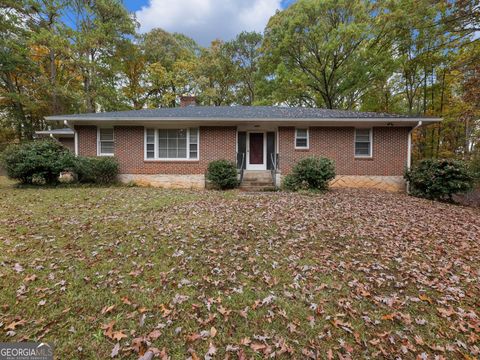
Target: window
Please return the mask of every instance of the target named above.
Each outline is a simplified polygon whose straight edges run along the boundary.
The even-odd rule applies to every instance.
[[[190,128],[189,145],[189,158],[193,159],[197,159],[198,157],[198,129],[194,128]]]
[[[190,128],[186,129],[145,129],[145,158],[151,160],[197,160],[199,156],[199,132],[198,128]]]
[[[147,159],[151,159],[155,158],[155,130],[153,129],[147,129],[146,132],[146,157]]]
[[[295,129],[295,148],[300,149],[308,149],[309,145],[309,138],[308,129],[297,129],[299,128]]]
[[[98,131],[98,155],[103,156],[113,156],[114,154],[114,129],[112,128],[99,128]]]
[[[372,129],[355,129],[355,157],[372,157]]]

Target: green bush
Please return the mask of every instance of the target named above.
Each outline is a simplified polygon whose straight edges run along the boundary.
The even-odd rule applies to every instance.
[[[412,195],[425,198],[439,200],[452,200],[452,195],[466,192],[472,188],[473,184],[473,177],[466,164],[462,161],[447,159],[427,159],[420,162],[405,174],[405,179],[409,182],[410,192]]]
[[[119,171],[119,166],[117,160],[112,157],[78,157],[76,165],[76,170],[79,182],[84,183],[108,184],[116,181]]]
[[[288,190],[297,191],[302,189],[309,190],[327,190],[330,179],[331,181],[335,176],[335,169],[334,162],[328,158],[316,157],[309,157],[301,160],[297,163],[294,166],[291,173],[286,176],[283,181],[283,187]]]
[[[233,162],[225,160],[217,160],[209,163],[207,171],[207,179],[213,183],[217,187],[221,189],[230,189],[234,188],[238,186],[237,171],[235,164]]]
[[[118,163],[115,159],[110,157],[90,158],[76,157],[67,149],[63,145],[56,141],[48,139],[22,143],[18,145],[10,145],[2,154],[1,161],[10,178],[18,180],[23,184],[46,185],[57,184],[59,176],[62,171],[71,171],[78,174],[78,180],[83,183],[91,183],[104,184],[111,183],[115,181],[119,171]]]
[[[53,140],[48,139],[28,142],[8,146],[2,154],[1,161],[9,177],[25,184],[36,184],[40,185],[49,184],[56,184],[58,181],[58,177],[61,171],[71,170],[75,170],[76,164],[76,158],[71,152],[58,142]]]

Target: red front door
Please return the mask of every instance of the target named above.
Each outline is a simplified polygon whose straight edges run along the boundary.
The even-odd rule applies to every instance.
[[[249,136],[249,163],[253,165],[260,165],[264,163],[264,133],[250,133]]]

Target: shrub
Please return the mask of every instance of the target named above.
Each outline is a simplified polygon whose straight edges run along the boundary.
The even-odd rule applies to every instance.
[[[473,178],[474,176],[474,180],[479,186],[480,184],[480,154],[478,155],[476,155],[470,162],[469,167],[471,171]]]
[[[48,140],[31,141],[16,145],[11,145],[6,148],[2,155],[2,162],[9,177],[25,184],[36,184],[40,185],[57,183],[60,172],[66,170],[74,170],[76,160],[74,155],[62,145],[56,141],[48,139]]]
[[[233,162],[225,160],[217,160],[209,163],[207,171],[207,179],[213,183],[217,187],[221,189],[230,189],[234,188],[238,186],[237,171],[235,164]]]
[[[112,157],[78,157],[76,165],[76,170],[79,182],[84,183],[108,184],[115,182],[119,172],[119,166],[117,160]]]
[[[295,191],[302,189],[309,190],[327,190],[330,179],[331,181],[335,176],[335,171],[334,162],[328,158],[316,157],[309,157],[301,160],[297,163],[294,166],[291,173],[286,176],[283,181],[283,187],[288,190]]]
[[[438,200],[452,200],[452,195],[465,192],[471,189],[473,185],[473,177],[466,164],[462,161],[447,159],[427,159],[420,162],[405,174],[405,178],[409,183],[411,194],[415,196]]]

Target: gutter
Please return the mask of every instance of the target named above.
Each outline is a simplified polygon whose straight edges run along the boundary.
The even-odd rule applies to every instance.
[[[187,121],[196,122],[200,121],[223,122],[284,122],[288,123],[293,122],[374,122],[384,122],[399,123],[415,121],[420,121],[420,118],[395,117],[387,118],[360,117],[342,118],[249,118],[245,117],[237,118],[205,117],[120,117],[114,117],[110,116],[98,117],[69,117],[67,118],[63,116],[48,116],[43,118],[47,121],[63,121],[68,127],[68,122],[73,121],[126,121],[140,122],[161,121]],[[440,122],[443,118],[421,118],[422,121],[429,122]]]
[[[415,126],[409,131],[408,136],[408,144],[407,149],[408,147],[407,160],[407,170],[410,170],[411,168],[412,156],[412,135],[413,131],[421,126],[422,126],[423,122],[421,120],[419,121],[418,122],[416,126]],[[408,195],[410,192],[410,185],[408,181],[407,183],[407,188],[406,190]]]

